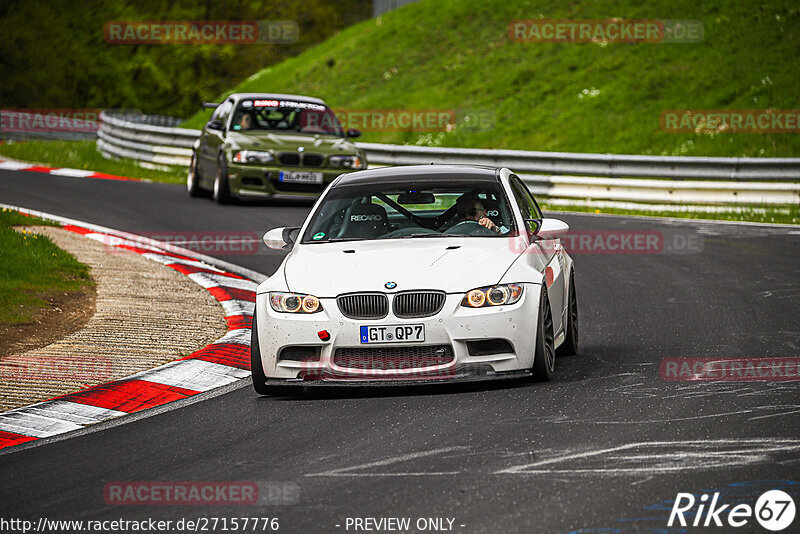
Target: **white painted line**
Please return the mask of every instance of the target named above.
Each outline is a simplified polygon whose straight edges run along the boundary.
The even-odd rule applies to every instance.
[[[241,329],[231,330],[218,340],[211,344],[239,344],[249,346],[251,339],[251,328],[243,328]]]
[[[466,446],[454,446],[406,454],[348,467],[330,470],[319,473],[307,474],[304,476],[323,476],[346,477],[360,477],[403,476],[447,475],[459,473],[457,472],[417,472],[363,473],[354,473],[351,471],[380,467],[425,457],[451,452],[468,449]]]
[[[93,175],[96,171],[90,171],[84,170],[63,168],[51,170],[49,174],[61,176],[76,177],[87,177]]]
[[[201,261],[178,258],[153,252],[154,253],[145,253],[141,255],[164,265],[179,264],[193,266],[210,270],[217,271],[221,273],[224,271],[206,263]]]
[[[252,316],[254,311],[255,303],[253,302],[242,300],[227,300],[220,302],[225,311],[225,316],[227,317],[239,315],[248,315]]]
[[[204,288],[215,287],[227,287],[252,291],[255,292],[258,284],[249,280],[240,279],[211,273],[192,273],[187,276]]]
[[[48,417],[41,416],[25,411],[23,407],[19,409],[0,414],[0,430],[38,438],[43,438],[79,429],[81,425],[68,421],[64,421]]]
[[[637,475],[641,476],[660,473],[729,468],[773,461],[769,453],[795,453],[800,450],[800,440],[777,438],[758,438],[754,439],[736,439],[636,442],[614,447],[561,455],[496,471],[493,474],[527,475],[532,474],[561,474]],[[584,459],[598,458],[598,466],[550,468],[563,463],[573,465]]]
[[[25,412],[45,417],[50,417],[79,424],[83,426],[127,415],[126,412],[62,400],[52,400],[30,406],[24,408]]]
[[[0,170],[24,170],[35,166],[27,163],[23,163],[11,161],[0,161]]]
[[[250,376],[250,371],[201,360],[195,359],[191,360],[182,360],[171,362],[160,367],[133,375],[134,378],[195,391],[206,391],[235,381]]]

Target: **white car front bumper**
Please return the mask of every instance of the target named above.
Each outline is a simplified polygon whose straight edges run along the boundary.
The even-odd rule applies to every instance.
[[[464,294],[448,294],[441,310],[433,316],[416,319],[398,318],[394,316],[391,305],[387,317],[375,320],[356,320],[343,316],[335,298],[320,299],[324,311],[313,314],[292,314],[275,312],[270,306],[268,293],[258,294],[256,302],[257,332],[264,374],[271,383],[309,381],[420,381],[458,379],[475,373],[486,376],[530,370],[532,366],[537,323],[540,285],[526,283],[521,300],[512,305],[474,309],[461,306]],[[361,343],[360,326],[392,326],[396,325],[425,325],[425,340],[419,343]],[[319,333],[327,331],[330,337],[327,341],[321,340]]]

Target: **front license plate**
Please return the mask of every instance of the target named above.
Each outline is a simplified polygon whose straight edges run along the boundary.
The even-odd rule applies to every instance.
[[[279,176],[279,181],[284,182],[298,183],[323,184],[323,173],[321,172],[286,171],[280,171]]]
[[[424,342],[425,338],[425,332],[424,325],[419,324],[415,325],[397,325],[375,326],[360,326],[360,340],[362,344],[379,343]]]

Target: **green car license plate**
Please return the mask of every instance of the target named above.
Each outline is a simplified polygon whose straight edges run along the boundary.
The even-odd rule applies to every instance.
[[[283,182],[296,183],[321,184],[323,183],[323,172],[289,171],[280,171],[279,177],[279,181]]]

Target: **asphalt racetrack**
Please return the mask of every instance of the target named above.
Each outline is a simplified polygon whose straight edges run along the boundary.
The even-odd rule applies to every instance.
[[[795,488],[800,480],[800,398],[797,381],[706,382],[665,380],[660,373],[664,358],[796,358],[800,342],[800,229],[572,214],[557,214],[573,228],[595,237],[606,232],[644,232],[663,236],[659,253],[614,254],[588,249],[574,254],[580,314],[580,354],[557,359],[554,382],[316,393],[294,398],[259,398],[245,380],[240,388],[124,424],[99,425],[76,437],[45,440],[0,454],[0,500],[7,516],[35,519],[172,519],[206,517],[278,517],[281,532],[355,532],[347,518],[381,517],[450,518],[454,532],[621,532],[666,529],[669,512],[677,493],[719,492],[748,503],[776,481]],[[183,186],[60,177],[32,172],[0,171],[0,202],[48,212],[138,234],[162,235],[184,231],[261,235],[268,228],[301,224],[311,203],[218,206],[208,199],[190,199]],[[104,500],[104,486],[112,481],[253,481],[277,491],[259,506],[111,506]],[[269,276],[283,257],[260,246],[256,254],[217,249],[202,251]],[[764,532],[753,519],[738,532]]]

